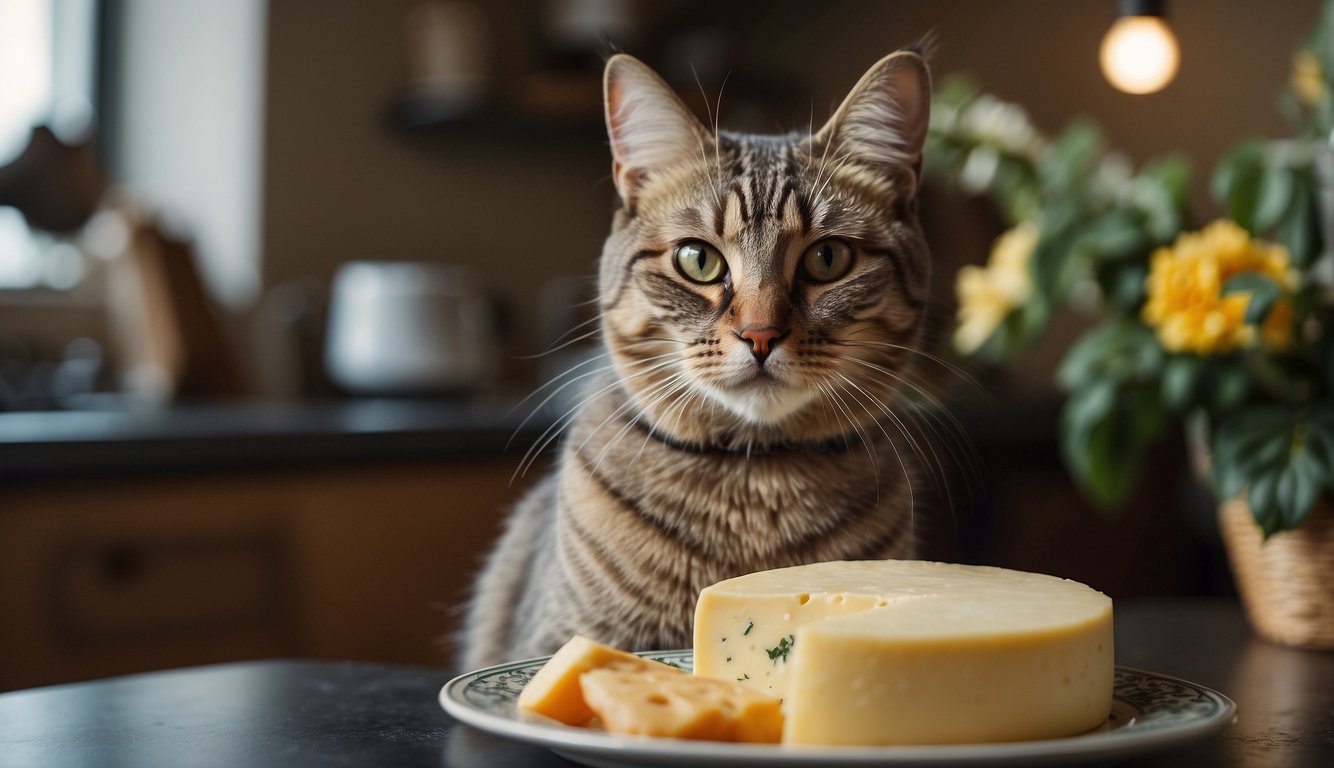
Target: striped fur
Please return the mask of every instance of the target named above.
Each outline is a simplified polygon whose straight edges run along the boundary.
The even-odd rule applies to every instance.
[[[689,646],[695,598],[704,586],[741,573],[813,561],[911,556],[913,549],[912,457],[918,453],[892,404],[907,381],[923,320],[930,261],[916,217],[916,186],[929,103],[926,66],[915,52],[898,52],[874,65],[823,129],[810,135],[752,136],[707,131],[648,67],[626,56],[614,57],[607,66],[607,108],[617,190],[622,200],[602,255],[600,270],[601,335],[608,365],[589,379],[581,406],[568,425],[555,470],[515,509],[476,586],[466,623],[462,664],[467,667],[550,652],[577,632],[629,649]],[[827,284],[806,279],[799,265],[808,246],[835,237],[856,247],[850,272]],[[724,255],[727,279],[708,285],[691,282],[675,269],[674,248],[685,240],[704,240]],[[740,332],[757,327],[783,331],[766,360],[758,361]]]

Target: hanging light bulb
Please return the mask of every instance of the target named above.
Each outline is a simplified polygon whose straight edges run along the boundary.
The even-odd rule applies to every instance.
[[[1165,8],[1167,0],[1117,0],[1118,17],[1101,41],[1100,60],[1104,75],[1113,86],[1122,91],[1134,94],[1147,94],[1162,90],[1175,76],[1179,63],[1179,51],[1176,38],[1166,20]]]

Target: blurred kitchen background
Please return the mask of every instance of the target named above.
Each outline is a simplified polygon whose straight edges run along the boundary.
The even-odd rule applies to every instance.
[[[1135,164],[1174,150],[1206,169],[1239,137],[1278,135],[1286,129],[1272,98],[1289,76],[1289,53],[1317,19],[1319,0],[1173,0],[1169,16],[1183,52],[1178,76],[1163,92],[1135,97],[1112,89],[1098,69],[1097,46],[1115,16],[1114,0],[756,0],[660,3],[632,0],[0,0],[0,690],[155,668],[251,657],[300,656],[446,664],[457,604],[508,506],[545,468],[516,471],[565,406],[519,400],[588,353],[586,342],[540,357],[590,316],[589,288],[614,201],[600,107],[600,65],[609,42],[650,62],[699,110],[720,103],[723,125],[766,132],[820,125],[864,69],[885,53],[934,30],[936,74],[968,73],[987,91],[1024,106],[1039,129],[1054,134],[1080,115],[1094,119]],[[917,517],[926,556],[1047,571],[1087,582],[1115,597],[1229,593],[1208,500],[1189,479],[1179,442],[1163,446],[1127,508],[1112,516],[1091,506],[1072,486],[1056,451],[1057,394],[1050,376],[1069,335],[1033,349],[1020,365],[999,370],[963,362],[978,384],[929,370],[969,444]],[[945,356],[957,267],[984,261],[1002,222],[986,202],[928,184],[922,211],[936,257],[933,339]],[[1217,211],[1202,171],[1192,179],[1191,201],[1201,221]]]

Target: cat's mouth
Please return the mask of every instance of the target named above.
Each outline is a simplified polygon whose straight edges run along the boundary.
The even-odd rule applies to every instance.
[[[730,411],[748,422],[759,424],[772,424],[782,421],[808,404],[812,398],[810,389],[786,380],[769,366],[756,366],[744,375],[733,376],[724,386],[711,388],[711,395]]]

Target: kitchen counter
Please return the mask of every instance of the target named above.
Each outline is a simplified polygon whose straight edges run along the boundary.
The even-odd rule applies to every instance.
[[[525,453],[552,420],[545,414],[523,423],[538,401],[523,404],[499,396],[465,401],[351,400],[295,404],[243,402],[137,410],[0,413],[0,617],[0,690],[226,659],[295,655],[429,663],[445,659],[457,614],[447,609],[462,599],[507,510],[543,472],[554,451],[549,446],[533,472],[517,473]]]
[[[353,400],[301,403],[249,402],[155,408],[0,413],[0,482],[151,472],[274,467],[343,461],[432,459],[459,456],[479,457],[512,454],[517,461],[554,421],[554,415],[541,411],[525,422],[539,401],[516,405],[517,397],[467,400]]]
[[[267,661],[160,672],[0,695],[0,755],[26,766],[81,764],[170,765],[197,763],[202,754],[210,764],[265,766],[488,766],[570,766],[545,748],[497,737],[456,723],[439,709],[435,695],[448,676],[441,669],[346,662]],[[1334,755],[1329,714],[1334,703],[1334,655],[1272,646],[1252,637],[1237,604],[1226,600],[1131,601],[1116,608],[1117,662],[1184,678],[1217,689],[1236,700],[1236,722],[1209,736],[1175,746],[1152,748],[1119,764],[1141,768],[1200,766],[1281,766],[1303,768],[1331,765]],[[883,764],[908,765],[911,761],[886,759]]]

